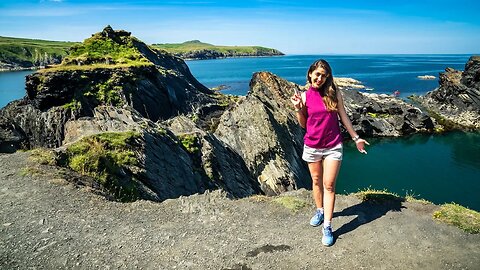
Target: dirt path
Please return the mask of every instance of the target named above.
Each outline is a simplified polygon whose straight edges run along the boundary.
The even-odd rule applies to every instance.
[[[58,178],[53,170],[47,174],[21,176],[22,169],[26,167],[28,153],[16,153],[9,155],[0,155],[0,269],[7,269],[185,269],[480,269],[480,235],[470,235],[454,227],[433,221],[430,216],[437,206],[395,202],[385,205],[374,205],[363,203],[353,196],[338,196],[334,224],[336,243],[330,248],[321,246],[321,229],[311,227],[308,223],[313,207],[309,191],[302,190],[287,194],[308,200],[310,205],[296,212],[290,210],[269,200],[253,199],[229,200],[219,192],[180,198],[159,203],[144,201],[126,204],[111,202]]]

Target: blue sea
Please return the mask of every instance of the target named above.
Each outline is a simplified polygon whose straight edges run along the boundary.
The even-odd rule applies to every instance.
[[[239,95],[245,95],[248,90],[249,81],[255,71],[269,71],[283,78],[301,85],[306,84],[306,72],[311,64],[321,57],[330,63],[335,77],[349,77],[360,81],[374,93],[392,93],[398,90],[403,98],[412,94],[424,94],[428,91],[435,89],[438,85],[438,77],[439,73],[444,71],[447,66],[459,70],[463,70],[470,55],[294,55],[289,56],[258,58],[233,58],[209,60],[186,61],[193,75],[208,87],[215,87],[222,85],[229,87],[223,93]],[[433,80],[421,80],[416,77],[422,75],[434,75],[437,79]]]
[[[450,132],[450,133],[430,135],[417,135],[393,139],[369,139],[368,155],[359,154],[351,141],[345,144],[344,159],[337,183],[337,193],[349,193],[368,188],[391,191],[402,196],[411,195],[431,201],[437,204],[455,202],[480,212],[480,132]],[[201,82],[208,87],[227,86],[223,93],[239,95],[246,95],[249,89],[248,85],[253,73],[260,71],[268,71],[288,80],[300,84],[305,84],[306,71],[311,63],[320,58],[326,59],[330,63],[335,77],[349,77],[361,81],[373,93],[392,93],[398,90],[403,98],[413,94],[422,95],[438,87],[438,75],[448,67],[462,71],[470,55],[290,55],[290,56],[256,58],[234,58],[210,60],[186,61],[192,73]],[[9,101],[25,96],[25,76],[32,71],[24,72],[8,72],[0,73],[0,107],[5,106]],[[434,75],[436,80],[421,80],[416,77],[422,75]]]

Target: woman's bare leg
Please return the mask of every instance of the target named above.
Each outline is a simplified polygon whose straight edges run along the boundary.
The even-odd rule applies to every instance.
[[[335,185],[338,174],[340,168],[341,162],[340,160],[335,160],[326,158],[323,162],[323,185],[324,209],[325,221],[331,221],[333,217],[334,206],[335,202]]]
[[[322,208],[323,206],[323,174],[322,161],[316,161],[318,162],[314,162],[308,163],[308,165],[312,180],[312,190],[314,200],[317,208]]]

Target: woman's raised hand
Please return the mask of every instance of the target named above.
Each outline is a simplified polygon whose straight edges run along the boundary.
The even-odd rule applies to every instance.
[[[290,99],[292,103],[294,106],[295,110],[300,110],[303,106],[303,104],[302,99],[299,93],[295,93],[291,98],[292,99]]]

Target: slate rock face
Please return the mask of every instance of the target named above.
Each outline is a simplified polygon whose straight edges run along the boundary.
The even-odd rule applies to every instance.
[[[220,140],[213,134],[204,131],[199,128],[189,119],[183,116],[178,116],[166,122],[169,129],[180,139],[189,136],[195,139],[195,143],[198,151],[191,153],[191,156],[199,170],[216,188],[220,188],[232,196],[237,198],[262,193],[259,183],[251,175],[244,161],[240,155],[229,146]]]
[[[24,133],[22,133],[20,127],[14,123],[13,123],[4,117],[0,117],[0,153],[13,153],[18,149],[27,146],[23,145],[28,141]]]
[[[440,73],[440,86],[436,89],[419,98],[421,104],[433,113],[438,115],[439,121],[444,122],[444,125],[448,125],[447,128],[476,129],[480,129],[480,56],[472,56],[466,64],[464,72],[455,70],[451,68],[447,68],[444,73]]]

